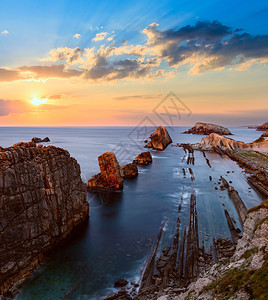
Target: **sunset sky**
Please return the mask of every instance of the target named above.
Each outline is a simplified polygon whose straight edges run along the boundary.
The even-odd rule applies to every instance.
[[[137,125],[145,118],[155,123],[161,123],[154,110],[171,91],[182,100],[182,115],[174,121],[174,125],[191,125],[197,121],[207,121],[225,125],[236,125],[259,124],[267,121],[268,108],[268,1],[213,1],[186,0],[163,1],[71,0],[2,0],[0,11],[0,126],[52,126]]]

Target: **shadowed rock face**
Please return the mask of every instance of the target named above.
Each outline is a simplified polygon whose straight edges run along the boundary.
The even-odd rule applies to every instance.
[[[137,177],[138,175],[138,169],[136,165],[137,164],[131,163],[126,165],[122,167],[121,166],[121,171],[123,178],[127,179],[131,179]]]
[[[124,179],[122,176],[119,163],[118,162],[114,153],[112,152],[105,152],[98,157],[98,160],[100,168],[100,173],[92,177],[87,183],[87,187],[93,190],[108,189],[115,190],[119,190],[123,188],[123,185]]]
[[[144,147],[148,148],[152,148],[156,150],[164,150],[171,142],[172,144],[172,140],[167,130],[162,126],[157,126],[157,129],[150,135],[151,141]]]
[[[147,152],[143,152],[137,156],[133,162],[133,163],[141,165],[147,165],[151,163],[152,163],[152,157],[150,152],[148,150]]]
[[[232,134],[228,129],[223,127],[224,126],[216,125],[217,124],[203,123],[200,122],[196,123],[194,127],[193,127],[187,131],[183,132],[185,134],[195,134],[208,135],[212,133],[216,133],[222,135],[232,135]]]
[[[88,219],[89,206],[86,200],[86,190],[80,176],[80,167],[75,159],[71,157],[68,151],[52,146],[45,147],[37,146],[34,142],[19,143],[9,148],[0,148],[0,232],[1,236],[0,259],[0,294],[8,295],[10,287],[19,280],[30,275],[33,271],[43,260],[47,251],[51,250],[67,237],[76,228]]]
[[[257,131],[267,131],[268,129],[268,122],[265,123],[257,127]]]
[[[268,130],[262,134],[261,137],[268,137]]]

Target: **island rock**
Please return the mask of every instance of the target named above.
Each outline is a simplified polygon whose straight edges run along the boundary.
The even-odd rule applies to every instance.
[[[147,152],[143,152],[137,156],[133,162],[133,163],[141,165],[147,165],[152,163],[152,157],[150,152],[148,150]]]
[[[257,131],[268,131],[268,122],[265,123],[257,127]]]
[[[120,190],[124,187],[123,186],[124,179],[121,173],[120,166],[118,162],[114,153],[112,152],[105,152],[98,157],[99,166],[101,172],[90,179],[89,180],[86,185],[89,188],[93,190],[109,189],[110,190]]]
[[[157,126],[156,130],[150,135],[151,141],[149,141],[147,145],[144,147],[148,148],[152,148],[156,150],[164,150],[171,142],[172,144],[172,140],[167,130],[167,129],[162,126]]]
[[[88,220],[89,206],[86,200],[86,190],[80,175],[80,167],[75,159],[71,157],[68,151],[52,146],[44,147],[31,142],[16,144],[12,147],[0,149],[0,230],[1,234],[0,261],[0,294],[12,297],[11,288],[16,282],[20,282],[26,277],[32,274],[33,270],[47,257],[47,252],[52,250]]]
[[[37,137],[33,137],[32,140],[32,142],[36,143],[49,142],[50,142],[50,139],[47,137],[46,137],[43,139]]]
[[[232,135],[232,133],[226,128],[222,126],[214,124],[207,123],[197,122],[194,127],[193,127],[187,131],[183,132],[185,134],[193,134],[208,135],[212,133],[216,133],[222,135]]]
[[[121,173],[124,179],[130,179],[134,178],[138,176],[138,169],[135,163],[131,163],[121,167]]]

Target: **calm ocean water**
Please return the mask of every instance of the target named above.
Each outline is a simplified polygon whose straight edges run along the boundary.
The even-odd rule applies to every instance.
[[[237,164],[229,159],[223,159],[218,154],[207,153],[212,168],[208,167],[202,153],[195,151],[195,165],[191,166],[196,180],[191,181],[190,174],[183,178],[182,168],[188,168],[184,159],[184,149],[170,146],[164,152],[152,151],[153,161],[152,165],[139,168],[139,176],[133,180],[125,181],[123,192],[115,192],[107,199],[89,192],[87,196],[90,206],[90,221],[87,229],[78,236],[74,241],[58,251],[44,264],[38,269],[22,290],[19,299],[101,299],[106,295],[114,291],[113,282],[120,277],[132,281],[137,281],[152,245],[159,231],[162,222],[167,218],[167,222],[161,244],[166,245],[173,237],[175,222],[178,215],[178,205],[182,196],[183,203],[180,215],[182,228],[185,223],[189,212],[189,202],[190,194],[194,190],[197,196],[197,209],[200,240],[204,240],[206,250],[209,251],[213,239],[230,237],[228,226],[224,215],[223,203],[235,220],[237,226],[241,227],[235,208],[226,191],[215,190],[215,184],[222,174],[227,180],[231,180],[248,208],[261,202],[257,194],[248,187],[245,174]],[[147,134],[143,134],[132,127],[46,127],[0,127],[0,146],[7,147],[21,141],[29,141],[33,137],[49,137],[52,145],[66,149],[76,158],[81,167],[82,177],[84,183],[93,175],[99,172],[97,157],[102,153],[108,151],[114,151],[121,165],[131,162],[137,154],[143,151],[144,140],[155,128],[149,128]],[[174,143],[188,143],[199,142],[203,136],[180,134],[189,127],[173,127],[169,131]],[[260,133],[245,127],[232,127],[231,130],[234,134],[233,139],[249,142],[258,138]],[[208,178],[211,174],[213,178],[211,183]]]

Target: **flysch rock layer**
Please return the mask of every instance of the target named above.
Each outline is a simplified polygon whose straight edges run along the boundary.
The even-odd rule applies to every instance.
[[[48,252],[56,247],[74,231],[88,220],[89,206],[86,200],[86,190],[80,175],[80,167],[76,160],[65,150],[52,146],[44,147],[29,141],[29,143],[19,143],[9,148],[0,148],[0,248],[0,294],[12,296],[11,287],[31,274],[35,269],[45,258]]]
[[[145,147],[148,148],[152,148],[156,150],[164,150],[171,142],[172,144],[172,140],[166,128],[162,126],[157,126],[156,130],[150,135],[150,139],[151,139]]]

